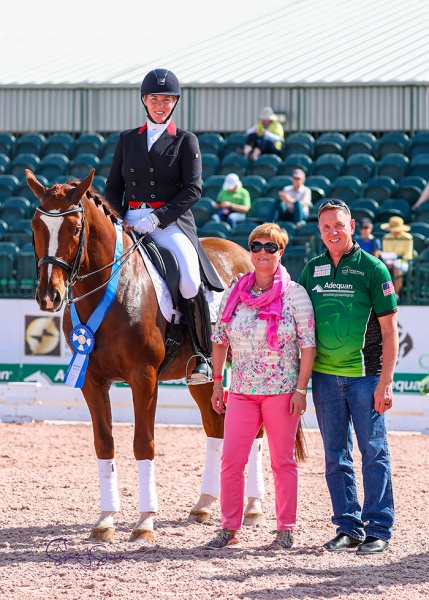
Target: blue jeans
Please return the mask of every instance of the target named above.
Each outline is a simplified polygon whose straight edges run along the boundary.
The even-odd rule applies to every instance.
[[[313,400],[325,450],[326,479],[332,502],[333,512],[332,522],[337,526],[337,534],[341,532],[362,541],[366,536],[374,536],[385,541],[390,540],[394,518],[394,502],[390,459],[384,415],[379,415],[374,409],[374,391],[379,380],[379,376],[345,377],[325,374],[313,371],[312,378]],[[362,467],[364,494],[363,509],[359,503],[355,473],[352,456],[353,443],[352,432],[352,423],[362,457]]]

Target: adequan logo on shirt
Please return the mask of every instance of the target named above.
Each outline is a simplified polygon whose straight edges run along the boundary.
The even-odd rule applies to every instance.
[[[329,264],[324,264],[326,265],[315,266],[314,274],[313,275],[314,277],[318,277],[329,276],[331,272],[331,265]]]

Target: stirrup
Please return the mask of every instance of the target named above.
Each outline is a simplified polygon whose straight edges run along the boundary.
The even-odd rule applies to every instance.
[[[187,385],[196,385],[209,383],[213,382],[213,371],[211,366],[209,362],[205,356],[200,353],[196,353],[190,357],[187,363],[186,368],[186,381]],[[202,358],[211,373],[210,377],[205,376],[191,373],[189,377],[189,365],[192,359],[197,357]]]

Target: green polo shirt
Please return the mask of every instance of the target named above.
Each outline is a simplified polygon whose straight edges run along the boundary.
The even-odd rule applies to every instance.
[[[342,257],[337,267],[332,263],[328,252],[313,259],[305,266],[298,281],[305,287],[311,299],[315,312],[317,347],[314,370],[319,372],[349,377],[356,377],[379,374],[381,370],[382,354],[382,337],[378,318],[397,311],[396,295],[389,272],[383,262],[362,250],[355,241],[352,250]]]

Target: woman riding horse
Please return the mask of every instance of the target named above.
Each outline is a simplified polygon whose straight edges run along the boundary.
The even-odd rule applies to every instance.
[[[177,128],[171,117],[180,97],[180,84],[174,73],[165,69],[155,69],[145,76],[141,85],[141,99],[147,113],[147,123],[141,127],[122,132],[115,150],[105,190],[105,197],[126,222],[139,234],[150,234],[156,243],[171,250],[178,260],[180,273],[179,290],[184,301],[182,307],[187,323],[196,360],[196,365],[188,381],[189,384],[200,384],[212,381],[211,353],[211,321],[204,287],[201,283],[201,272],[209,288],[216,291],[224,291],[223,286],[198,240],[194,218],[190,209],[201,196],[202,176],[202,161],[197,137],[188,131]]]

